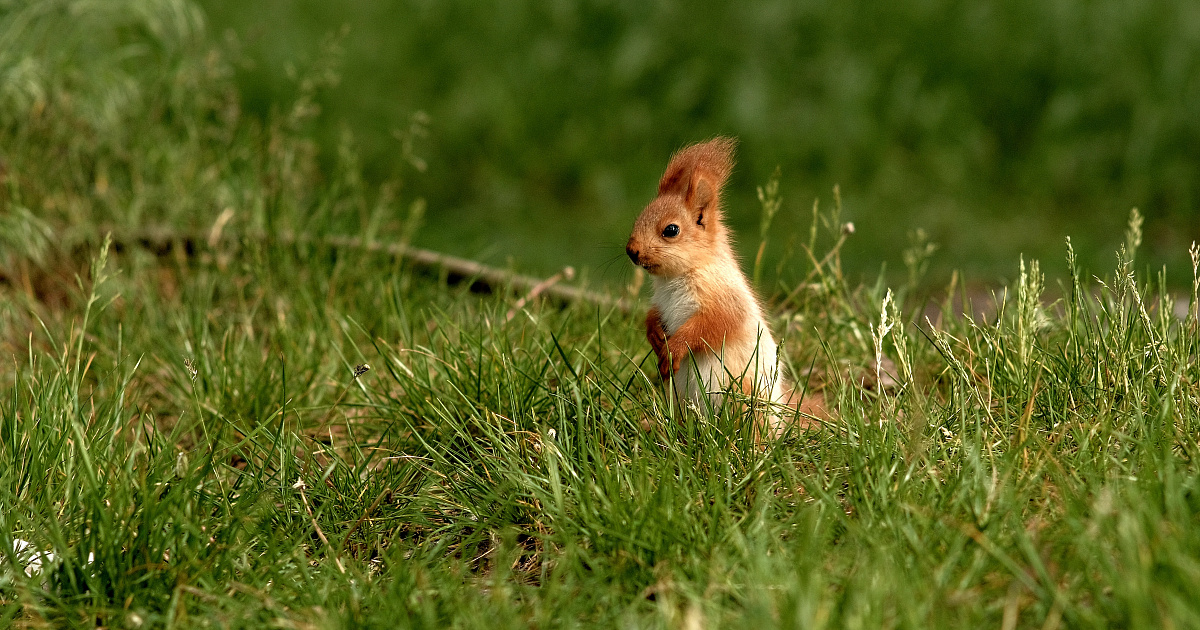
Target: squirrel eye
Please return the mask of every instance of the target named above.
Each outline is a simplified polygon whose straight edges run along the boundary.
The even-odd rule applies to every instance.
[[[678,236],[680,231],[678,225],[674,224],[670,224],[664,228],[662,232],[662,236],[666,238],[672,238]]]

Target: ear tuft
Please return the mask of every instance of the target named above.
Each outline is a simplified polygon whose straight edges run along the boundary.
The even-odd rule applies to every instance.
[[[722,186],[733,169],[737,140],[727,137],[717,137],[707,141],[686,147],[673,155],[660,181],[658,195],[675,194],[684,195],[691,184],[691,180],[700,173],[706,174],[718,190]]]
[[[678,195],[684,197],[685,203],[695,214],[697,224],[704,225],[706,211],[719,207],[720,191],[733,169],[736,140],[726,137],[716,137],[711,140],[686,147],[673,155],[660,181],[658,195]]]

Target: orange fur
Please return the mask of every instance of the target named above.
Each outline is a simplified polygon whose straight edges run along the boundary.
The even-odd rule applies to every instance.
[[[660,314],[657,308],[652,307],[647,314],[646,323],[646,330],[647,338],[655,354],[659,361],[659,372],[661,377],[665,380],[670,374],[664,370],[662,358],[668,354],[667,347],[667,334],[661,320]]]
[[[720,349],[727,343],[738,343],[745,342],[746,331],[743,323],[747,315],[743,306],[735,303],[727,304],[715,301],[708,303],[701,301],[699,310],[686,321],[667,339],[666,348],[668,356],[660,356],[660,374],[664,372],[661,366],[669,356],[671,361],[669,373],[673,373],[678,370],[682,359],[689,354],[696,355],[711,353]]]
[[[658,358],[658,369],[663,379],[672,381],[677,395],[697,404],[718,395],[733,379],[742,378],[742,389],[779,406],[787,404],[777,363],[777,347],[766,324],[759,302],[741,270],[722,219],[721,190],[732,170],[735,141],[728,138],[717,138],[679,150],[671,159],[658,185],[658,196],[651,201],[636,220],[626,249],[631,260],[651,273],[654,283],[654,305],[647,317],[647,337]]]

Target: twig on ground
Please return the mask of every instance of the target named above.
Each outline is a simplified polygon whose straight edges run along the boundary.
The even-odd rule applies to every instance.
[[[417,267],[447,270],[451,282],[468,281],[482,285],[492,291],[508,290],[526,293],[509,314],[508,320],[529,301],[543,295],[565,302],[586,302],[626,312],[632,310],[629,300],[575,286],[562,285],[560,280],[571,280],[574,276],[574,269],[569,267],[548,279],[519,274],[471,260],[399,243],[385,243],[353,237],[336,236],[318,237],[287,232],[268,234],[260,232],[233,234],[223,229],[225,224],[218,218],[218,223],[207,233],[180,232],[167,229],[150,229],[133,232],[113,231],[113,241],[117,248],[137,246],[161,253],[171,252],[178,245],[190,256],[203,246],[217,248],[223,244],[236,246],[241,240],[271,241],[291,245],[311,245],[383,253],[402,259]]]
[[[575,271],[573,267],[567,266],[563,270],[547,279],[534,286],[526,295],[519,299],[512,309],[507,312],[505,321],[511,321],[515,315],[517,311],[523,308],[525,304],[534,299],[543,292],[553,287],[560,281],[564,279],[569,280],[574,279]]]

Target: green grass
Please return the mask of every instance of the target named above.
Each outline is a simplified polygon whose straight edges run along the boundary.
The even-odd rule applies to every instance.
[[[0,345],[7,368],[0,372],[0,617],[6,625],[104,627],[881,627],[1200,627],[1200,442],[1200,350],[1193,270],[1143,271],[1136,219],[1112,271],[1093,278],[1067,253],[1061,285],[1048,291],[1034,261],[1012,262],[1013,281],[987,317],[963,317],[949,300],[931,325],[917,294],[925,249],[911,250],[912,281],[902,287],[848,283],[839,263],[841,219],[835,206],[819,214],[793,261],[803,285],[763,275],[791,373],[804,374],[838,412],[832,426],[760,446],[733,409],[674,422],[654,378],[637,316],[584,304],[535,303],[506,320],[515,298],[502,291],[484,295],[379,253],[239,235],[285,231],[405,241],[421,213],[403,189],[366,186],[350,146],[323,176],[303,124],[309,110],[303,96],[264,124],[240,116],[226,61],[189,25],[186,3],[146,4],[145,15],[52,1],[8,7],[0,22],[5,72],[24,68],[26,83],[7,82],[0,109],[4,172],[0,211]],[[227,208],[223,237],[154,251],[129,236],[148,227],[208,233]],[[55,555],[40,574],[25,575],[13,538]],[[1173,316],[1167,280],[1190,287],[1187,318]],[[874,386],[878,358],[894,373]],[[779,243],[791,237],[768,225],[763,233]]]

